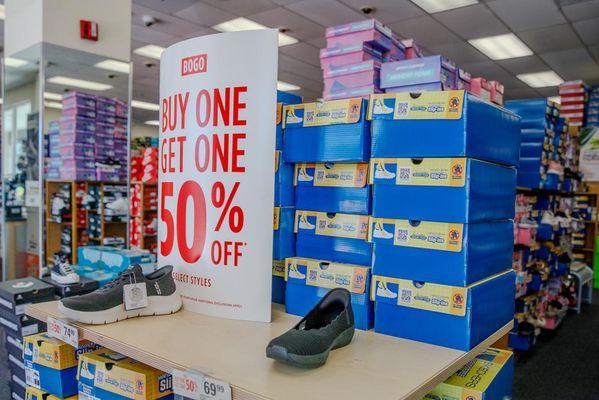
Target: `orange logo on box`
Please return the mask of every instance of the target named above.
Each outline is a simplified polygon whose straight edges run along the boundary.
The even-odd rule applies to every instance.
[[[459,293],[457,293],[453,295],[454,304],[459,305],[461,305],[462,304],[464,300],[462,295]]]
[[[202,73],[207,71],[207,53],[192,56],[181,59],[181,76],[184,76],[198,73]]]
[[[459,164],[455,164],[451,167],[453,176],[461,176],[463,172],[463,169],[461,165]]]
[[[459,240],[460,236],[460,234],[457,230],[453,229],[451,231],[450,229],[449,235],[450,239],[455,241]]]

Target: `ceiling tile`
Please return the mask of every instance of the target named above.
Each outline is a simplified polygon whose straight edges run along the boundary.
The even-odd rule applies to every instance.
[[[594,56],[596,61],[599,62],[599,46],[591,46],[593,47],[589,47],[589,50],[593,56]]]
[[[543,97],[548,97],[557,96],[559,95],[559,91],[558,87],[547,87],[545,88],[537,88],[536,91]]]
[[[315,66],[320,67],[319,49],[313,46],[303,42],[299,42],[299,43],[292,45],[280,47],[279,51],[284,54],[303,61]]]
[[[506,26],[484,5],[480,4],[461,8],[434,14],[434,18],[441,22],[447,27],[465,39],[469,39],[497,35],[509,32]]]
[[[461,66],[463,69],[471,73],[473,77],[483,77],[489,79],[493,79],[501,81],[503,77],[504,78],[511,76],[508,72],[495,62],[491,61],[484,61],[486,62],[466,63]]]
[[[364,19],[364,16],[345,5],[335,0],[303,0],[287,6],[287,8],[298,14],[308,18],[323,26],[327,27],[339,25]]]
[[[575,29],[581,37],[586,45],[594,45],[599,44],[599,18],[592,19],[576,22],[573,25]]]
[[[531,98],[535,98],[542,97],[535,89],[526,87],[528,88],[513,89],[508,92],[506,92],[505,97],[506,100],[514,99]]]
[[[142,19],[144,15],[149,15],[156,18],[157,22],[147,29],[154,30],[170,34],[174,36],[178,36],[191,33],[201,28],[200,25],[190,22],[169,14],[159,12],[136,4],[133,6],[132,13],[132,24],[145,27]]]
[[[397,33],[406,38],[415,38],[418,43],[428,47],[445,44],[463,42],[462,40],[430,16],[426,15],[421,17],[413,18],[388,25]]]
[[[213,26],[222,22],[236,18],[236,16],[232,14],[207,4],[197,2],[192,5],[175,13],[176,16],[205,26]]]
[[[339,0],[359,12],[361,7],[366,6],[375,7],[375,11],[367,16],[377,19],[385,24],[406,19],[417,17],[425,14],[425,12],[408,0],[371,0],[367,1],[361,0]]]
[[[485,56],[467,42],[462,42],[460,43],[455,43],[433,46],[427,49],[434,54],[440,54],[453,60],[459,65],[466,63],[488,61],[488,57]]]
[[[203,2],[211,5],[239,16],[245,16],[257,13],[277,7],[277,4],[269,0],[202,0]]]
[[[509,27],[516,31],[527,30],[565,23],[565,19],[557,7],[553,0],[494,0],[486,3]]]
[[[562,7],[562,11],[570,21],[578,21],[592,18],[599,17],[599,0],[593,0],[589,1],[585,1],[579,2],[569,5],[565,5]]]
[[[248,18],[270,27],[277,28],[283,27],[289,29],[288,35],[301,40],[306,40],[320,37],[324,37],[325,33],[324,27],[312,21],[282,7],[278,7],[273,9],[249,16]]]
[[[310,44],[320,49],[326,47],[326,38],[324,36],[313,39],[306,41]]]
[[[154,44],[163,46],[170,43],[175,36],[170,34],[154,30],[149,28],[143,27],[136,25],[131,25],[131,37],[135,40],[141,42]]]
[[[599,77],[599,66],[585,48],[578,48],[576,49],[572,49],[540,54],[540,57],[565,80],[584,79]]]
[[[581,42],[574,31],[569,24],[563,24],[550,27],[527,31],[518,33],[518,36],[534,51],[539,53],[562,50],[583,46]]]
[[[279,69],[292,72],[298,75],[314,80],[320,80],[322,77],[322,70],[318,67],[304,62],[291,57],[284,54],[279,54]]]
[[[191,5],[197,2],[197,0],[169,0],[167,1],[163,0],[133,0],[133,8],[136,5],[140,5],[160,12],[169,14],[174,13]]]
[[[278,79],[286,82],[295,84],[301,87],[318,93],[318,92],[322,93],[323,87],[322,78],[320,75],[314,77],[319,80],[315,80],[303,77],[291,72],[283,70],[279,70]]]
[[[516,75],[518,74],[536,72],[546,70],[548,69],[547,65],[536,55],[521,57],[512,59],[497,61],[501,66],[510,72]]]

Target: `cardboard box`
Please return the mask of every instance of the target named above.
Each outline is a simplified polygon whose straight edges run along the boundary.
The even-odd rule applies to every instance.
[[[0,309],[3,309],[15,315],[23,315],[26,307],[29,304],[54,300],[54,288],[38,279],[30,277],[24,278],[0,282]]]
[[[394,62],[384,63],[381,68],[381,88],[394,88],[402,91],[411,92],[415,91],[414,86],[419,85],[440,83],[444,90],[456,89],[457,70],[455,64],[451,61],[441,56],[431,56],[427,57],[405,60]]]
[[[469,92],[473,94],[486,101],[491,101],[491,86],[487,80],[478,76],[477,78],[471,78]]]
[[[274,207],[273,226],[273,260],[281,260],[295,255],[295,235],[294,231],[295,207]]]
[[[415,39],[410,38],[408,39],[404,39],[401,41],[404,46],[405,50],[404,49],[406,59],[410,59],[423,57],[423,54],[419,47],[414,40]]]
[[[77,377],[78,381],[79,393],[105,400],[123,400],[127,399],[144,400],[163,400],[175,398],[172,392],[172,379],[171,375],[107,349],[101,349],[94,352],[83,354],[79,360]]]
[[[366,43],[383,51],[389,50],[392,45],[392,38],[393,34],[391,30],[380,22],[373,19],[364,20],[327,28],[325,34],[328,48],[333,47],[350,45],[358,43]]]
[[[512,320],[514,311],[515,273],[511,269],[466,287],[456,287],[389,278],[373,275],[371,293],[375,301],[375,332],[451,348],[463,351],[469,351]]]
[[[275,161],[274,206],[294,206],[294,201],[293,173],[294,169],[293,164],[284,162],[284,158],[281,151],[277,150],[275,153]]]
[[[87,266],[110,271],[122,271],[136,264],[146,263],[155,261],[155,256],[146,251],[132,249],[128,250],[107,246],[81,246],[77,249],[78,255],[78,262],[79,266]]]
[[[458,90],[464,90],[468,91],[470,90],[471,78],[471,74],[464,70],[460,68],[458,68],[458,78],[456,81],[456,86]]]
[[[481,100],[477,97],[463,91],[445,91],[441,92],[403,93],[375,95],[371,97],[369,113],[369,117],[372,121],[372,157],[468,157],[513,166],[517,165],[519,157],[520,139],[520,117],[514,113],[490,103]]]
[[[35,334],[45,329],[46,324],[25,314],[16,315],[7,310],[0,308],[0,326],[4,327],[5,333],[14,338]]]
[[[284,127],[285,131],[284,152],[285,162],[366,162],[370,157],[370,121],[366,120],[367,102],[362,99],[345,99],[347,100],[328,101],[321,103],[308,103],[286,106],[284,110]]]
[[[286,312],[291,314],[305,316],[332,288],[344,288],[351,292],[351,301],[354,314],[356,328],[366,330],[372,328],[374,320],[373,311],[373,304],[369,297],[370,281],[370,266],[336,263],[325,260],[295,257],[286,260],[285,274],[287,283],[286,288]]]
[[[372,84],[368,85],[354,88],[349,88],[345,90],[338,91],[334,93],[324,92],[323,97],[325,101],[329,101],[342,99],[346,99],[361,98],[367,100],[369,99],[370,95],[384,92],[379,88],[378,84]]]
[[[285,304],[285,290],[286,286],[285,277],[285,260],[273,260],[272,267],[272,302],[281,304]]]
[[[331,67],[324,70],[324,93],[333,94],[344,91],[348,89],[358,88],[370,85],[374,85],[380,88],[380,72],[381,64],[376,61],[370,60],[354,64],[346,65],[339,67]]]
[[[371,208],[371,189],[367,182],[368,172],[368,163],[296,163],[293,178],[293,183],[296,187],[296,206],[300,209],[312,211],[319,211],[336,212],[352,214],[370,214]]]
[[[465,224],[447,223],[379,218],[370,217],[369,241],[374,242],[373,274],[389,277],[457,286],[466,286],[504,270],[510,266],[514,240],[512,220]]]
[[[351,43],[353,44],[343,45],[321,49],[319,54],[321,67],[323,70],[340,67],[346,65],[358,63],[365,61],[371,60],[382,63],[383,55],[382,51],[377,49],[370,45],[365,43]]]
[[[296,242],[296,256],[320,259],[336,262],[363,265],[371,265],[372,257],[372,244],[367,242],[368,228],[368,216],[346,214],[296,210],[295,222]]]
[[[478,222],[513,218],[514,214],[516,175],[516,170],[509,167],[468,158],[372,158],[369,181],[373,186],[373,216],[380,217],[447,222]]]
[[[29,386],[28,386],[26,390],[26,395],[25,400],[77,400],[79,396],[75,395],[67,398],[60,398],[42,390]]]
[[[492,102],[499,105],[503,105],[504,91],[504,86],[497,81],[489,81],[489,84],[491,88],[491,94],[490,98],[491,102]]]
[[[55,288],[55,294],[61,298],[68,297],[86,294],[95,291],[99,286],[98,282],[89,278],[81,277],[79,283],[71,284],[61,284],[56,282],[52,280],[50,276],[42,277],[42,281],[43,281],[51,285]]]

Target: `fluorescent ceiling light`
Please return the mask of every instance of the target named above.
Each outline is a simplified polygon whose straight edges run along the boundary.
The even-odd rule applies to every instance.
[[[241,31],[252,30],[269,29],[266,26],[259,23],[243,17],[239,17],[216,25],[211,28],[221,32],[232,32]],[[293,44],[298,43],[298,40],[286,34],[279,32],[278,37],[278,46],[284,46]]]
[[[160,107],[158,104],[152,103],[136,100],[132,100],[131,102],[131,106],[136,108],[154,111],[159,111]]]
[[[147,120],[149,121],[145,121],[145,124],[153,126],[159,126],[159,121],[157,120]]]
[[[559,96],[551,96],[553,97],[549,97],[548,100],[558,104],[561,104],[561,97]]]
[[[57,93],[48,92],[44,92],[44,99],[59,101],[63,100],[62,99],[62,95]]]
[[[277,90],[284,91],[295,91],[301,89],[301,87],[293,84],[282,81],[277,81]]]
[[[478,0],[410,0],[414,3],[429,13],[435,13],[451,9],[453,9],[471,5],[478,3]]]
[[[18,68],[28,64],[28,61],[16,58],[8,57],[6,57],[4,61],[5,66],[9,67]]]
[[[61,102],[53,101],[45,101],[44,104],[45,107],[58,109],[62,109],[63,107]]]
[[[5,18],[5,6],[0,4],[0,20],[4,20]]]
[[[564,82],[562,78],[553,71],[544,71],[542,72],[531,73],[521,74],[517,75],[518,78],[531,87],[536,88],[549,87],[553,86],[557,86]]]
[[[72,78],[67,77],[63,76],[55,76],[46,80],[50,83],[75,87],[83,89],[101,91],[107,90],[113,88],[113,86],[97,82]]]
[[[512,33],[505,34],[468,40],[469,43],[493,60],[501,60],[526,56],[532,55],[533,53],[517,36]]]
[[[106,59],[95,64],[94,67],[106,70],[127,74],[130,72],[130,64],[125,62],[120,61],[111,59]]]
[[[137,54],[145,57],[157,59],[160,59],[162,52],[166,49],[163,47],[159,46],[150,44],[136,49],[133,52]]]

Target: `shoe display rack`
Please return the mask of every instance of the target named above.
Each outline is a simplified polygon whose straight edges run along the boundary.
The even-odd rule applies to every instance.
[[[308,394],[312,400],[338,398],[347,400],[360,399],[376,396],[377,400],[394,399],[419,399],[509,331],[512,323],[507,324],[470,351],[466,352],[378,334],[371,331],[357,331],[351,346],[336,350],[326,365],[316,370],[306,370],[299,380],[297,368],[276,363],[265,357],[264,348],[272,338],[281,334],[301,319],[285,313],[282,306],[273,305],[272,324],[230,320],[200,315],[183,310],[170,316],[138,318],[107,325],[92,325],[72,324],[78,331],[79,339],[86,339],[166,372],[192,369],[232,385],[232,399],[239,400],[269,399],[304,400]],[[57,301],[30,305],[26,310],[27,314],[44,322],[48,317],[65,318],[57,309]]]
[[[129,238],[132,247],[148,250],[155,255],[157,251],[157,242],[158,190],[157,182],[133,182],[131,186],[131,218]]]

